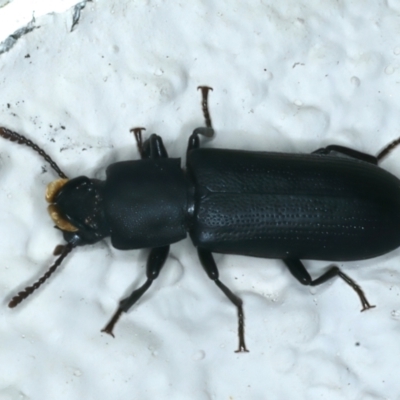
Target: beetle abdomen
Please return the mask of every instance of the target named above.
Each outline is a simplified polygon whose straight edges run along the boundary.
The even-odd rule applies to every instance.
[[[188,154],[188,172],[194,181],[196,190],[195,207],[196,211],[191,236],[195,245],[216,252],[239,254],[273,258],[320,259],[338,261],[370,258],[387,252],[400,245],[400,181],[388,172],[374,165],[365,162],[339,156],[269,153],[211,149],[196,149]]]

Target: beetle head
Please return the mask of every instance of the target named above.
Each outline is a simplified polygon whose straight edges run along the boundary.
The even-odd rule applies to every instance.
[[[64,179],[59,179],[49,184],[46,193],[46,199],[50,204],[48,208],[49,213],[53,221],[59,229],[63,231],[66,242],[73,242],[77,245],[82,245],[95,243],[109,234],[103,211],[103,192],[104,182],[82,176],[70,180]]]

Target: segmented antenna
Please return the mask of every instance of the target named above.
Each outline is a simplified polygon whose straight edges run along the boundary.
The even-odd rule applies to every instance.
[[[32,285],[27,287],[12,298],[8,305],[10,308],[14,308],[33,293],[37,289],[53,274],[64,259],[71,251],[75,246],[74,244],[70,242],[63,247],[62,251],[60,256],[44,275],[36,282]]]
[[[19,144],[24,144],[30,147],[46,160],[50,165],[57,173],[60,177],[64,179],[68,179],[67,177],[61,170],[58,166],[46,152],[30,140],[23,136],[15,132],[3,127],[0,127],[0,136],[13,142],[17,142]]]

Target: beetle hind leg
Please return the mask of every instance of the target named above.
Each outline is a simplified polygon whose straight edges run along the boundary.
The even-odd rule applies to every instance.
[[[306,269],[301,261],[297,259],[283,259],[284,262],[292,274],[301,284],[306,285],[313,286],[317,286],[337,276],[344,280],[357,294],[361,302],[362,306],[361,312],[375,307],[374,305],[370,305],[363,291],[359,285],[347,275],[340,270],[337,266],[332,266],[323,274],[319,277],[313,280]]]

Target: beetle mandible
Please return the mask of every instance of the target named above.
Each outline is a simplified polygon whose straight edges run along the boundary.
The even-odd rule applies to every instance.
[[[102,331],[113,336],[114,327],[123,312],[127,312],[149,288],[160,272],[168,256],[170,245],[185,238],[188,232],[197,250],[199,259],[208,276],[235,306],[238,314],[238,352],[246,352],[242,300],[220,281],[213,253],[220,253],[281,259],[295,278],[303,285],[316,286],[338,276],[357,292],[363,311],[372,307],[358,284],[335,265],[331,266],[318,278],[312,279],[301,260],[351,261],[375,257],[386,253],[400,246],[400,181],[393,175],[377,166],[378,162],[400,143],[400,138],[389,144],[375,157],[343,146],[331,145],[317,150],[310,154],[297,154],[201,148],[199,135],[212,138],[214,132],[208,108],[208,93],[212,88],[200,85],[205,126],[194,130],[189,139],[186,157],[186,168],[182,170],[179,158],[169,158],[161,137],[153,133],[146,141],[141,140],[143,128],[133,128],[141,160],[118,162],[107,166],[105,182],[83,176],[69,179],[46,153],[29,139],[6,128],[0,128],[0,136],[30,147],[41,155],[61,177],[49,184],[46,193],[49,213],[57,228],[62,231],[66,244],[56,247],[54,254],[60,256],[46,273],[36,282],[15,295],[8,304],[12,309],[41,286],[54,272],[68,254],[76,247],[95,243],[109,236],[114,248],[124,250],[149,249],[145,283],[120,302],[116,312]]]

